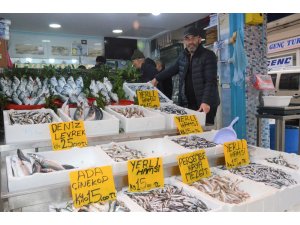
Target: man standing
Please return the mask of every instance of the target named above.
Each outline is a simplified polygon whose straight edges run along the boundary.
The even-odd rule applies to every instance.
[[[206,113],[206,123],[209,125],[214,124],[214,120],[220,100],[218,91],[217,78],[217,59],[215,53],[201,46],[201,39],[199,30],[193,27],[189,27],[184,32],[184,43],[186,48],[184,50],[173,65],[155,76],[151,83],[156,86],[160,82],[164,81],[164,80],[177,74],[179,74],[179,95],[178,97],[179,105],[198,111],[202,111]]]
[[[102,67],[102,66],[106,64],[106,58],[103,56],[97,56],[96,58],[96,62],[95,66],[90,69],[98,69]]]

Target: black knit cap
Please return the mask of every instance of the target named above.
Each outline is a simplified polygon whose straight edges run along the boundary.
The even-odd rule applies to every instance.
[[[135,49],[133,54],[131,58],[131,60],[139,59],[144,58],[145,58],[144,54],[140,51],[137,49]]]
[[[189,35],[196,36],[200,36],[200,32],[197,28],[193,27],[188,27],[184,32],[184,38]]]

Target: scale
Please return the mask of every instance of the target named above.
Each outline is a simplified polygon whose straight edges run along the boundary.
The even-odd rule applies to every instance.
[[[274,107],[258,106],[257,109],[258,114],[263,114],[276,115],[280,115],[284,116],[285,115],[291,115],[300,114],[300,104],[291,103],[289,106],[281,107]]]

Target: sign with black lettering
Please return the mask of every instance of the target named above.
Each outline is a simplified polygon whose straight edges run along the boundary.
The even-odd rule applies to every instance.
[[[227,169],[229,169],[245,165],[248,165],[250,162],[249,155],[247,147],[247,143],[246,140],[242,139],[244,140],[240,140],[232,142],[227,142],[223,144],[224,146],[224,150],[225,162]]]
[[[211,173],[207,157],[206,156],[205,150],[198,150],[191,153],[188,153],[177,156],[177,160],[182,178],[182,181],[187,184],[190,184],[195,182],[203,178],[210,177]]]
[[[160,101],[159,97],[158,92],[157,90],[147,90],[143,91],[137,91],[138,104],[139,104],[140,106],[149,107],[155,108],[160,107]]]
[[[70,178],[71,189],[73,202],[75,207],[78,208],[82,206],[91,204],[92,203],[103,202],[116,199],[116,192],[112,170],[112,166],[105,166],[103,167],[97,167],[84,170],[81,170],[70,172],[69,176]]]
[[[129,191],[134,192],[139,192],[146,191],[151,189],[160,187],[164,187],[164,183],[163,166],[162,159],[161,157],[157,157],[155,158],[146,158],[133,160],[129,160],[128,163],[128,181]]]
[[[183,115],[181,116],[176,116],[174,117],[175,123],[181,135],[189,134],[194,133],[202,133],[203,131],[201,126],[198,121],[198,120],[195,115]]]
[[[53,150],[60,150],[69,149],[73,147],[83,147],[87,146],[87,141],[86,134],[83,121],[72,121],[70,122],[52,123],[49,125],[51,137],[52,142]]]

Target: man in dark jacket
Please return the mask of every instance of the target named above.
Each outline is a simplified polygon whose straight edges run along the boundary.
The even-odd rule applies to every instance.
[[[106,64],[106,58],[103,56],[97,56],[96,58],[96,62],[95,66],[90,69],[98,69],[102,67],[102,66]]]
[[[158,84],[158,87],[160,83],[162,87],[162,89],[161,91],[170,99],[172,99],[173,87],[172,77],[171,77],[167,79],[166,79]],[[165,69],[165,65],[161,60],[157,60],[155,61],[156,65],[156,68],[158,72],[160,72],[164,70]]]
[[[152,84],[155,85],[164,80],[177,74],[179,74],[179,95],[178,97],[179,105],[195,110],[206,112],[206,124],[214,124],[214,119],[216,114],[217,108],[220,103],[217,81],[217,59],[215,53],[201,46],[201,39],[199,30],[193,27],[190,27],[184,31],[184,43],[186,47],[184,51],[180,55],[174,64],[160,73],[152,80]]]

